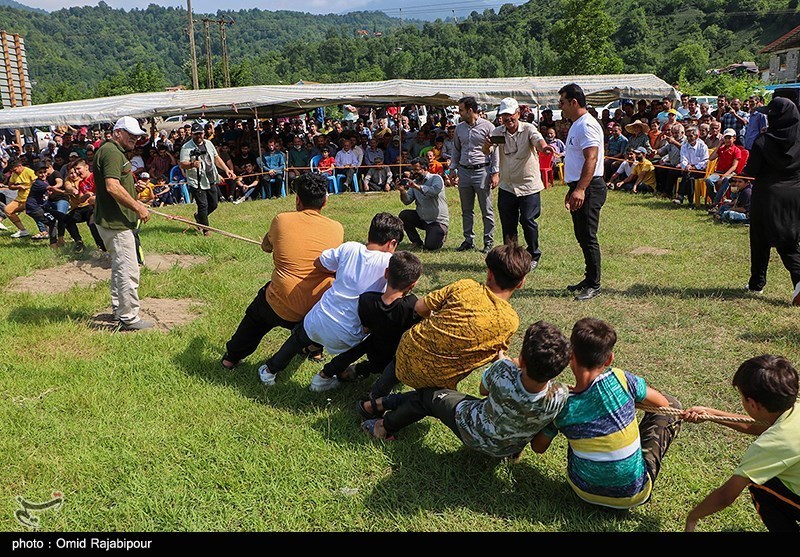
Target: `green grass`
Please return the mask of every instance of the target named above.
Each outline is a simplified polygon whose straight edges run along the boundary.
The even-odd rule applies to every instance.
[[[0,344],[6,349],[0,367],[0,530],[17,530],[15,496],[42,502],[54,491],[64,492],[64,506],[40,515],[43,530],[478,531],[680,531],[689,508],[729,476],[750,440],[716,424],[686,424],[668,453],[651,502],[628,512],[608,511],[581,503],[565,482],[566,443],[560,436],[545,456],[526,451],[520,464],[511,465],[465,450],[447,428],[430,419],[406,429],[394,443],[374,442],[359,430],[353,403],[368,387],[356,384],[322,394],[306,389],[318,365],[297,359],[270,390],[259,384],[255,370],[282,342],[287,332],[276,329],[233,374],[217,363],[247,304],[271,274],[271,258],[252,245],[219,236],[181,235],[182,225],[154,216],[141,235],[146,251],[206,255],[210,262],[193,268],[142,274],[140,296],[194,298],[206,302],[197,321],[168,333],[113,334],[88,328],[89,317],[109,306],[107,282],[48,296],[0,293]],[[703,211],[678,210],[664,200],[611,193],[602,214],[600,236],[604,261],[603,295],[586,303],[575,303],[562,288],[582,277],[583,263],[563,201],[563,186],[544,192],[541,222],[542,263],[512,300],[524,326],[543,318],[569,331],[576,319],[589,315],[609,320],[619,332],[615,364],[644,376],[653,387],[677,396],[686,405],[701,404],[742,411],[730,378],[741,360],[769,351],[800,363],[799,309],[789,307],[790,281],[777,256],[773,257],[766,294],[758,300],[741,295],[749,270],[747,228],[713,224]],[[462,277],[485,278],[481,254],[454,252],[462,239],[457,191],[448,190],[452,220],[445,251],[421,255],[426,269],[417,289],[422,294]],[[373,213],[401,211],[398,194],[332,196],[324,213],[344,223],[346,240],[364,240]],[[211,219],[213,226],[258,240],[277,211],[293,210],[293,199],[222,205]],[[0,289],[15,277],[65,262],[69,256],[6,234],[0,237]],[[699,523],[702,530],[764,530],[745,495],[730,508]],[[629,254],[642,245],[670,250],[665,256]],[[459,387],[476,395],[480,374],[473,373]],[[169,209],[190,218],[192,206]],[[521,346],[517,334],[510,353]],[[561,379],[574,380],[567,369]]]

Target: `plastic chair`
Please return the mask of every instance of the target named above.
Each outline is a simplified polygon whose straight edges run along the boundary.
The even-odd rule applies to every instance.
[[[170,171],[169,176],[169,183],[173,196],[177,200],[182,199],[185,204],[191,203],[191,198],[187,182],[182,170],[179,165],[175,165]]]
[[[565,182],[564,165],[563,158],[562,156],[562,160],[557,163],[556,168],[558,178],[561,182]]]
[[[718,158],[713,160],[709,160],[706,168],[705,175],[701,178],[695,179],[694,190],[694,199],[693,201],[695,205],[700,205],[705,204],[707,190],[706,179],[715,172]]]
[[[552,167],[553,155],[550,153],[540,152],[538,153],[541,176],[545,188],[549,188],[552,187],[554,180],[554,172]]]
[[[343,174],[336,175],[337,183],[337,188],[340,192],[343,188],[343,184],[347,177]],[[352,180],[354,192],[360,192],[359,188],[357,174],[357,169],[354,170],[353,177],[353,182]]]
[[[338,185],[338,181],[336,177],[331,174],[326,175],[328,182],[328,189],[329,193],[333,193],[338,194],[339,192]],[[322,158],[321,155],[317,155],[311,158],[309,165],[312,173],[320,173],[318,166],[319,163]]]

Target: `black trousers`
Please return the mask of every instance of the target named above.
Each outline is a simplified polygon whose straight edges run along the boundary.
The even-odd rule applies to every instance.
[[[445,425],[461,440],[461,436],[455,418],[455,411],[458,404],[464,400],[478,400],[474,397],[454,390],[434,388],[424,388],[416,390],[387,396],[382,400],[382,406],[387,412],[384,416],[384,426],[388,433],[396,433],[402,429],[428,416],[435,417]]]
[[[676,183],[682,174],[682,170],[675,168],[665,168],[657,167],[655,171],[657,186],[657,192],[668,197],[672,197],[674,193]]]
[[[285,369],[296,355],[303,353],[312,354],[321,352],[323,347],[313,342],[308,336],[304,329],[303,322],[299,322],[292,330],[291,334],[280,348],[266,363],[272,373],[277,373]]]
[[[89,205],[73,209],[67,214],[64,220],[64,224],[67,231],[75,242],[82,242],[82,238],[76,223],[87,222],[91,234],[98,248],[102,251],[107,251],[103,241],[100,236],[93,218],[93,207]],[[63,235],[60,230],[58,235]]]
[[[275,327],[280,327],[291,330],[296,326],[298,322],[290,322],[277,315],[266,300],[266,292],[270,283],[266,283],[259,291],[248,307],[236,331],[226,345],[227,359],[235,364],[255,352],[264,336]]]
[[[386,343],[375,343],[370,335],[364,341],[345,352],[337,355],[324,365],[322,370],[322,374],[327,377],[337,376],[344,371],[351,364],[359,360],[362,356],[367,355],[367,360],[360,362],[356,365],[356,374],[361,377],[366,377],[372,374],[382,373],[386,366],[391,362],[394,357],[394,352],[387,351]]]
[[[541,202],[540,193],[536,193],[523,196],[517,196],[507,190],[499,189],[498,194],[498,211],[502,228],[504,243],[512,242],[517,243],[517,230],[518,222],[521,226],[526,243],[527,250],[531,255],[534,261],[538,261],[541,256],[538,238],[538,226],[536,219],[541,215]]]
[[[750,290],[762,290],[767,283],[767,273],[770,257],[771,246],[769,241],[761,231],[760,227],[751,224],[750,231],[750,243],[751,273],[749,284]],[[790,274],[793,289],[800,280],[800,243],[786,242],[775,247],[784,265]]]
[[[427,250],[435,250],[439,249],[443,246],[447,236],[448,227],[438,222],[428,223],[422,220],[416,210],[404,210],[399,213],[399,217],[403,222],[405,232],[412,243],[422,245]],[[416,229],[425,230],[425,238],[424,243]]]
[[[583,252],[585,264],[585,277],[581,284],[585,287],[596,288],[600,286],[601,276],[601,252],[597,234],[599,226],[600,211],[605,202],[607,195],[607,187],[602,177],[595,175],[586,190],[584,202],[579,210],[571,212],[574,234]],[[573,182],[569,184],[570,195],[577,185],[577,182]]]
[[[682,172],[678,190],[679,195],[682,199],[684,196],[688,198],[688,203],[690,206],[694,204],[694,185],[696,176],[687,171]]]
[[[749,489],[753,503],[764,524],[770,532],[791,532],[796,533],[800,532],[800,496],[794,493],[785,486],[782,481],[777,478],[773,478],[762,485],[750,484]]]
[[[216,210],[219,200],[219,191],[216,186],[212,186],[209,190],[205,190],[198,188],[193,188],[193,193],[197,205],[196,222],[203,225],[208,226],[209,224],[208,216]]]
[[[34,209],[28,209],[26,205],[26,213],[35,221],[44,225],[48,230],[48,232],[50,243],[56,243],[57,239],[57,225],[58,223],[53,213],[41,207],[38,207]]]

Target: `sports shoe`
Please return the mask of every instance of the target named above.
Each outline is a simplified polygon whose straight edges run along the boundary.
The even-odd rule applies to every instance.
[[[494,245],[490,243],[486,243],[488,244],[484,244],[484,246],[482,250],[481,251],[482,254],[486,255],[493,249]]]
[[[73,252],[77,254],[81,253],[85,250],[85,246],[83,242],[82,241],[78,241],[77,243],[76,241],[73,247]]]
[[[763,289],[758,290],[754,290],[749,287],[749,285],[744,286],[744,291],[747,293],[755,295],[761,295],[765,292],[764,291]]]
[[[0,231],[8,231],[9,229],[4,225],[0,221]]]
[[[799,281],[793,292],[792,305],[796,306],[800,306],[800,283]]]
[[[238,204],[242,203],[245,199],[244,197],[241,197],[231,202],[234,204]]]
[[[457,248],[456,247],[456,251],[460,252],[467,251],[474,249],[474,245],[473,243],[466,240]]]
[[[30,233],[26,230],[18,230],[18,231],[10,236],[12,238],[16,238],[29,237]]]
[[[132,323],[125,323],[120,320],[120,330],[125,331],[137,331],[149,329],[155,327],[153,322],[141,319]]]
[[[538,266],[539,264],[539,260],[532,260],[531,263],[530,267],[530,271],[534,271]]]
[[[676,199],[672,199],[672,203],[678,205],[682,205],[683,201],[683,199],[681,198],[674,198]]]
[[[315,392],[320,392],[335,389],[339,386],[339,381],[337,377],[328,378],[322,375],[319,371],[312,379],[309,389]]]
[[[264,364],[258,368],[258,375],[260,380],[264,385],[269,386],[274,386],[276,381],[276,373],[271,373],[267,364]]]
[[[577,293],[574,299],[577,301],[585,301],[593,298],[600,294],[601,288],[599,287],[594,288],[592,287],[585,287]]]

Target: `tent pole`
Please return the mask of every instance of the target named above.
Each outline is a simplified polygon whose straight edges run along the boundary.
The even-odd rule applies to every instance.
[[[258,145],[258,160],[261,160],[261,142],[260,135],[261,137],[260,125],[260,121],[258,115],[258,111],[257,107],[254,107],[254,114],[256,121],[257,147]]]

